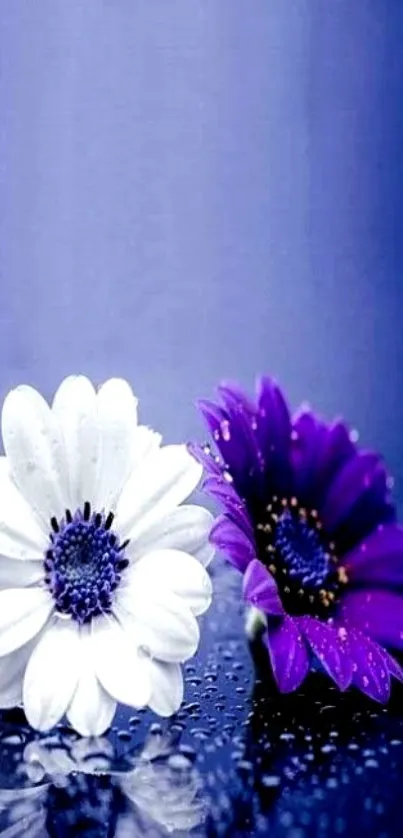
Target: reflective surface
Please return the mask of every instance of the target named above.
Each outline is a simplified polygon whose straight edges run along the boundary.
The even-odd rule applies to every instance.
[[[199,838],[272,834],[281,838],[330,838],[349,835],[358,828],[371,838],[400,836],[400,801],[395,785],[403,769],[403,738],[402,689],[396,689],[390,710],[381,709],[354,692],[341,696],[319,676],[314,674],[298,694],[279,698],[267,673],[261,647],[252,648],[252,657],[240,637],[241,623],[233,574],[217,563],[215,578],[218,597],[206,622],[203,647],[195,660],[186,667],[186,702],[173,720],[159,724],[149,711],[134,715],[122,707],[109,734],[102,739],[84,740],[62,725],[48,736],[36,735],[27,727],[21,710],[2,713],[0,756],[0,835],[33,838],[99,838],[129,838],[137,836],[195,836]]]

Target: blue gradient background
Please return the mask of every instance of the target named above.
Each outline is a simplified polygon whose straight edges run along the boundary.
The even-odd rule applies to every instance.
[[[197,395],[209,396],[219,378],[236,378],[251,387],[257,372],[272,372],[286,387],[294,404],[307,399],[329,416],[342,413],[359,429],[364,443],[382,449],[396,478],[398,497],[403,498],[403,339],[402,335],[403,201],[403,3],[377,0],[282,0],[3,0],[0,4],[0,347],[1,357],[0,398],[20,381],[35,384],[50,397],[63,375],[83,371],[99,382],[111,375],[127,376],[141,399],[142,419],[162,431],[167,440],[178,440],[203,434],[193,403]]]
[[[198,395],[209,395],[219,377],[235,377],[252,386],[256,371],[272,371],[289,390],[293,402],[308,398],[329,415],[342,412],[360,429],[363,439],[383,449],[393,469],[402,469],[403,383],[403,344],[401,328],[403,239],[400,234],[402,162],[403,6],[398,2],[298,0],[290,4],[264,0],[184,0],[141,2],[130,0],[17,0],[0,4],[1,81],[0,86],[1,129],[0,138],[1,395],[20,380],[35,383],[50,395],[63,375],[82,370],[100,380],[112,374],[128,375],[142,400],[144,420],[159,426],[171,440],[200,432],[192,401]]]

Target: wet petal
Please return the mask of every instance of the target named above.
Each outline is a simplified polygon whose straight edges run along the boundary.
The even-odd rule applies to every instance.
[[[361,630],[375,640],[388,647],[403,649],[403,596],[398,594],[381,590],[361,590],[359,591],[350,591],[342,600],[339,609],[338,621],[349,627],[355,627]]]
[[[149,591],[159,587],[162,598],[165,590],[180,597],[187,605],[194,615],[203,614],[210,607],[212,596],[212,585],[209,575],[200,563],[192,556],[182,551],[166,549],[167,550],[159,550],[146,554],[126,571],[122,584],[133,592],[133,596],[141,597],[143,592],[146,599],[149,595]]]
[[[214,519],[210,512],[202,507],[194,505],[183,505],[178,507],[155,524],[139,538],[131,542],[126,549],[126,554],[133,560],[137,560],[151,550],[172,548],[183,551],[192,555],[205,567],[209,564],[214,554],[214,548],[209,541],[209,536]]]
[[[344,557],[343,564],[346,569],[349,579],[353,582],[366,582],[393,586],[403,584],[403,527],[393,524],[387,524],[380,526]]]
[[[53,600],[48,592],[40,588],[19,588],[0,591],[0,656],[6,655],[22,646],[39,633],[53,610],[54,605]]]
[[[48,543],[48,529],[27,502],[10,477],[7,457],[0,457],[0,494],[1,498],[0,511],[0,554],[16,559],[42,559]]]
[[[96,391],[88,378],[79,375],[66,378],[59,387],[54,398],[52,409],[59,423],[63,436],[65,448],[69,483],[69,502],[65,505],[74,511],[82,507],[85,501],[92,501],[98,475],[101,451],[97,411]]]
[[[80,641],[78,627],[73,621],[57,620],[42,634],[29,660],[24,677],[23,692],[24,709],[29,722],[36,730],[45,731],[50,729],[59,722],[68,707],[77,684],[79,672],[77,662]]]
[[[121,625],[114,619],[105,617],[93,621],[91,643],[95,674],[108,694],[116,701],[135,708],[143,707],[148,703],[151,693],[151,684],[149,667],[147,658],[140,654],[133,641],[130,633],[125,633],[125,624]]]
[[[170,445],[157,450],[144,459],[128,480],[119,499],[116,510],[115,527],[122,537],[137,538],[186,499],[196,487],[201,477],[202,468],[188,452],[184,445]]]
[[[154,712],[163,717],[168,717],[177,712],[182,702],[184,690],[183,679],[180,664],[165,663],[155,660],[150,660],[149,664],[151,673],[152,694],[148,703],[150,707]]]
[[[243,595],[245,599],[257,608],[262,609],[267,615],[279,616],[283,614],[283,609],[276,583],[273,577],[259,560],[253,559],[247,567],[243,580]]]
[[[47,527],[52,516],[61,517],[67,504],[69,496],[63,438],[56,417],[40,394],[31,387],[21,386],[9,393],[5,400],[2,413],[2,430],[4,446],[12,478],[25,499],[38,514]]]
[[[345,690],[350,684],[353,676],[351,655],[350,657],[346,633],[338,631],[337,627],[333,627],[314,618],[307,616],[296,619],[298,624],[313,652],[329,675],[341,690]]]
[[[280,691],[286,693],[296,690],[300,685],[308,673],[310,667],[310,663],[306,644],[299,628],[292,618],[286,616],[279,626],[269,628],[266,641],[272,665],[274,676]]]

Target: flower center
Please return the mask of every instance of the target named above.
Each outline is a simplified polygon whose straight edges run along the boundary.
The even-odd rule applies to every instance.
[[[81,624],[88,623],[94,617],[111,611],[113,594],[121,579],[121,573],[128,566],[128,561],[124,556],[124,551],[129,541],[120,544],[118,536],[111,528],[113,521],[113,514],[91,513],[90,503],[84,503],[83,511],[79,510],[74,515],[67,509],[65,518],[59,522],[54,518],[51,519],[50,545],[44,561],[46,583],[53,596],[59,612],[70,616]]]
[[[314,590],[321,588],[326,583],[330,570],[331,557],[320,541],[318,531],[312,528],[306,520],[296,517],[287,509],[279,519],[274,531],[274,543],[276,550],[280,556],[289,577],[297,580],[299,584],[306,588]]]
[[[263,560],[271,573],[275,576],[283,603],[288,613],[295,615],[311,614],[320,617],[328,617],[330,608],[337,600],[341,585],[347,582],[345,569],[339,566],[334,550],[334,544],[326,541],[316,510],[309,511],[299,506],[296,498],[279,500],[275,497],[267,507],[268,521],[257,526],[257,538]]]

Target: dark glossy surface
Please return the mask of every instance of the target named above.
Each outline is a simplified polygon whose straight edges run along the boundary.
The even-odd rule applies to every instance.
[[[202,647],[196,659],[186,666],[186,701],[173,721],[158,724],[150,712],[119,711],[108,737],[93,741],[79,739],[61,724],[53,734],[37,737],[26,725],[20,710],[3,713],[0,754],[0,828],[15,828],[10,836],[56,838],[126,838],[194,835],[200,838],[272,834],[281,838],[334,838],[352,835],[357,828],[370,838],[394,838],[400,836],[400,803],[398,785],[403,769],[403,689],[396,688],[389,711],[378,707],[354,692],[342,696],[318,676],[313,676],[297,695],[279,697],[265,672],[261,649],[254,650],[257,679],[241,631],[242,626],[233,577],[218,563],[215,574],[217,597],[206,623]]]
[[[307,398],[328,416],[342,413],[360,430],[362,441],[382,450],[396,478],[397,498],[403,497],[403,342],[401,329],[403,248],[400,230],[402,203],[402,55],[403,9],[400,3],[298,1],[294,3],[194,0],[110,1],[17,0],[0,6],[1,78],[0,186],[1,358],[0,395],[21,381],[35,384],[50,397],[63,375],[82,370],[98,381],[115,374],[129,377],[141,400],[142,418],[172,440],[204,435],[192,403],[197,395],[209,396],[219,377],[235,377],[249,387],[257,370],[275,373],[296,403]],[[253,669],[242,631],[237,578],[217,565],[215,607],[204,620],[203,646],[196,660],[187,667],[186,705],[170,732],[170,747],[196,768],[163,771],[164,786],[185,786],[178,799],[203,799],[199,830],[202,835],[272,834],[275,838],[323,838],[363,833],[370,838],[400,838],[400,790],[403,761],[403,694],[397,688],[389,714],[352,695],[341,699],[314,682],[300,695],[282,700],[262,698],[269,686],[254,688]],[[39,802],[40,820],[15,835],[37,836],[159,834],[166,827],[142,823],[150,807],[124,824],[128,806],[113,780],[83,777],[65,793],[48,789]],[[141,751],[154,717],[120,712],[107,771],[125,749]],[[23,770],[25,744],[4,728],[0,785],[43,783]],[[22,814],[13,799],[4,802],[3,823]],[[90,811],[102,799],[102,824],[91,824]],[[88,812],[87,825],[73,823],[79,810]],[[147,785],[160,791],[160,777]]]

